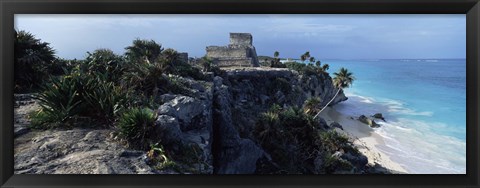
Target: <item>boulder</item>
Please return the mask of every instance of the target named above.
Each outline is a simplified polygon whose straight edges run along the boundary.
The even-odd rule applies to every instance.
[[[200,100],[195,99],[191,97],[187,96],[178,95],[171,99],[172,96],[169,94],[161,96],[161,100],[170,99],[172,100],[166,102],[158,108],[158,115],[168,115],[176,118],[180,122],[181,130],[184,131],[195,129],[194,125],[199,125],[197,124],[191,124],[193,119],[197,116],[201,115],[206,110],[207,106]]]
[[[340,124],[336,122],[332,122],[331,124],[330,122],[330,127],[334,128],[338,128],[342,130],[344,130],[342,126],[341,124],[340,126]]]
[[[356,155],[352,155],[351,153],[345,153],[340,157],[348,161],[358,169],[364,168],[366,164],[367,166],[368,160],[369,159],[365,156],[360,154]]]
[[[384,121],[386,121],[382,114],[383,113],[377,113],[372,116],[372,117],[383,120]]]
[[[158,138],[160,140],[165,144],[168,145],[182,143],[183,141],[183,134],[180,128],[180,126],[178,120],[174,117],[166,115],[159,115],[155,123],[155,131]]]
[[[362,116],[359,116],[358,120],[361,122],[366,124],[373,128],[376,128],[381,126],[374,121],[375,120],[370,119],[364,115],[360,115]]]

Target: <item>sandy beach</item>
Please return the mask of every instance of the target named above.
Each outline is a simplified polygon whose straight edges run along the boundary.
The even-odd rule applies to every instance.
[[[402,166],[392,161],[389,156],[379,150],[377,146],[385,145],[382,137],[373,131],[374,130],[367,125],[360,122],[354,117],[350,117],[342,114],[330,107],[328,107],[319,115],[329,124],[334,121],[338,123],[343,126],[343,131],[340,129],[335,129],[338,131],[347,135],[353,142],[356,145],[360,152],[367,156],[369,164],[374,166],[378,164],[394,172],[404,173],[408,173]]]

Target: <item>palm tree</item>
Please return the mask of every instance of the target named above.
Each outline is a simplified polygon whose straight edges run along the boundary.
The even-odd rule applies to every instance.
[[[322,67],[323,72],[324,71],[327,71],[329,68],[329,64],[324,64]]]
[[[202,63],[204,73],[205,72],[211,72],[213,65],[213,60],[207,57],[208,56],[203,56],[201,61]]]
[[[333,98],[314,116],[314,120],[326,107],[328,107],[331,102],[336,98],[339,93],[343,88],[347,88],[352,84],[355,79],[352,72],[350,72],[345,68],[342,67],[339,71],[334,73],[335,77],[333,80],[333,83],[334,85],[337,89],[337,91]]]
[[[302,62],[305,62],[309,57],[310,59],[310,54],[308,50],[307,53],[306,51],[303,55],[302,54],[300,58]]]
[[[277,58],[279,57],[279,52],[277,51],[274,52],[274,57]]]
[[[310,63],[314,64],[313,63],[315,62],[315,58],[314,57],[310,57],[310,60],[309,58]]]
[[[317,60],[316,62],[316,66],[319,67],[321,66],[321,61]]]
[[[165,49],[162,53],[162,55],[164,63],[167,63],[163,66],[165,66],[166,70],[173,69],[175,69],[175,63],[177,62],[179,55],[179,54],[176,50],[169,48],[167,49]],[[171,70],[169,71],[174,71],[172,70]]]
[[[36,38],[33,34],[22,30],[23,31],[15,32],[14,49],[14,61],[15,65],[14,76],[15,82],[17,89],[25,89],[25,87],[30,88],[37,86],[45,79],[45,76],[49,74],[48,68],[52,63],[55,59],[54,55],[55,51],[49,46],[50,44],[46,42],[42,42],[41,40]]]
[[[147,40],[135,39],[132,45],[125,48],[127,50],[125,54],[130,61],[131,62],[142,62],[146,61],[152,63],[157,60],[157,59],[163,50],[161,46],[161,44],[157,44],[155,41],[151,40]]]

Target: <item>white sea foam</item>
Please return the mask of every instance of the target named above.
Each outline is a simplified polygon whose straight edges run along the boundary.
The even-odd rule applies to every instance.
[[[335,109],[347,115],[357,117],[360,115],[370,115],[380,112],[384,112],[387,122],[377,121],[382,126],[374,131],[382,136],[386,145],[379,148],[383,152],[389,155],[390,158],[404,167],[409,173],[422,174],[462,174],[466,173],[466,142],[451,136],[439,134],[438,132],[459,132],[466,131],[452,126],[449,126],[444,123],[418,120],[405,118],[403,115],[426,116],[432,116],[434,112],[419,112],[412,109],[408,109],[402,102],[389,99],[375,99],[350,93],[345,93],[350,99],[335,106]]]
[[[453,137],[436,134],[434,131],[430,130],[428,123],[407,119],[400,118],[398,121],[387,123],[374,131],[383,137],[387,148],[381,148],[385,153],[389,153],[392,159],[406,168],[410,173],[429,174],[433,173],[448,174],[462,174],[466,172],[466,162],[465,158],[466,154],[466,143],[463,141]],[[412,128],[404,128],[402,127],[409,124]]]

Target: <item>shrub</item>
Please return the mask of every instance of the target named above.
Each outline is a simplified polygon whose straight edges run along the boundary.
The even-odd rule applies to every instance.
[[[312,165],[303,165],[313,160],[313,155],[308,153],[316,149],[314,143],[316,132],[313,126],[315,126],[315,121],[311,121],[309,116],[304,114],[302,109],[295,108],[291,107],[286,109],[282,109],[277,105],[272,105],[271,109],[267,112],[261,114],[255,126],[253,134],[256,141],[271,155],[274,162],[279,165],[282,171],[286,173],[311,173],[311,171],[303,167]]]
[[[146,108],[134,108],[125,111],[120,118],[117,127],[118,125],[119,132],[133,147],[143,149],[147,149],[150,144],[146,141],[151,136],[155,124],[156,116],[154,112],[150,109]]]
[[[327,131],[320,133],[320,139],[321,143],[326,150],[327,148],[327,151],[332,152],[332,153],[341,149],[343,149],[349,147],[348,142],[349,144],[348,137],[342,134],[341,134],[334,130],[330,130],[328,131]]]
[[[159,87],[167,81],[163,77],[163,73],[165,72],[164,68],[161,64],[155,63],[150,63],[144,62],[142,63],[138,63],[132,64],[128,67],[128,71],[123,75],[123,81],[122,86],[125,88],[129,88],[134,90],[137,92],[141,92],[148,96],[159,94],[161,87]]]
[[[43,92],[37,94],[33,97],[38,100],[42,109],[32,116],[32,125],[35,127],[51,127],[57,125],[47,125],[50,123],[61,123],[66,122],[70,118],[80,113],[82,110],[81,106],[82,102],[82,98],[78,92],[79,84],[75,78],[69,77],[65,77],[58,78],[52,77],[50,83],[43,86]]]
[[[154,165],[157,169],[162,170],[168,168],[172,168],[176,167],[176,163],[168,157],[164,148],[159,144],[158,143],[150,145],[150,148],[147,153],[147,156],[149,160],[150,164]]]
[[[113,82],[106,81],[100,77],[96,77],[88,79],[84,87],[84,91],[82,94],[83,99],[88,105],[89,109],[88,113],[89,113],[98,119],[109,121],[113,121],[114,117],[118,112],[122,111],[131,98],[123,92],[119,86],[115,86]]]
[[[319,108],[321,103],[321,99],[318,97],[313,97],[308,99],[304,102],[303,109],[305,113],[311,115],[315,115],[319,110]]]
[[[112,82],[116,82],[120,79],[124,72],[125,63],[124,59],[120,56],[115,54],[111,50],[107,49],[96,49],[93,53],[87,52],[88,55],[84,63],[81,64],[81,69],[82,73],[85,73],[91,75],[95,75],[102,74],[105,80]]]
[[[46,75],[50,74],[49,66],[55,58],[54,52],[56,51],[51,48],[49,43],[43,42],[39,39],[35,38],[34,34],[24,31],[19,31],[18,34],[15,30],[14,47],[14,59],[15,67],[14,72],[15,88],[15,92],[29,92],[38,89],[48,77]]]

